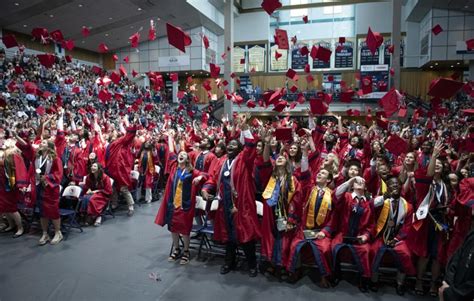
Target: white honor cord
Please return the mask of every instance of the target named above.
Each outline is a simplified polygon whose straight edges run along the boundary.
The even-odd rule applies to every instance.
[[[231,169],[235,161],[235,159],[232,160],[230,164],[229,165],[229,160],[231,159],[227,159],[226,162],[227,170],[230,171],[231,171]]]
[[[41,169],[47,161],[48,157],[47,159],[47,155],[44,159],[43,161],[43,156],[40,156],[39,160],[39,164],[38,168]]]

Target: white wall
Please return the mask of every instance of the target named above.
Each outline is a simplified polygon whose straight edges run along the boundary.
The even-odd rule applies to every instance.
[[[377,32],[384,33],[390,33],[392,30],[392,5],[391,0],[390,2],[370,3],[355,4],[356,30],[356,34],[367,34],[368,28],[370,26],[372,30]],[[406,22],[404,22],[405,18],[404,16],[405,10],[402,9],[401,28],[402,32],[406,31]]]
[[[420,57],[420,23],[410,22],[406,22],[406,38],[404,58],[404,67],[419,67]]]
[[[247,13],[241,14],[237,17],[234,18],[234,42],[250,41],[267,40],[270,36],[269,15],[265,12],[256,12],[254,13]]]

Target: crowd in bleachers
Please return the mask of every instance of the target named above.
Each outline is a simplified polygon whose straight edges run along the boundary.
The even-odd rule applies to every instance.
[[[467,83],[455,105],[438,101],[431,111],[418,108],[408,116],[394,121],[382,114],[364,114],[365,120],[344,118],[325,109],[307,111],[310,117],[303,120],[284,115],[268,120],[254,118],[246,114],[222,118],[222,124],[209,123],[209,116],[203,113],[198,120],[188,104],[175,107],[164,101],[156,103],[153,99],[161,85],[157,79],[150,88],[139,87],[123,73],[118,80],[99,68],[69,63],[59,57],[51,68],[43,66],[35,56],[27,56],[19,52],[13,59],[0,58],[0,140],[2,148],[0,159],[0,212],[4,218],[1,229],[19,239],[25,232],[25,224],[35,221],[25,218],[24,209],[39,217],[41,231],[39,245],[58,244],[63,240],[61,195],[80,199],[77,214],[78,223],[100,226],[103,215],[116,209],[121,201],[125,204],[128,215],[132,216],[138,201],[152,202],[162,199],[155,223],[169,228],[174,246],[168,260],[186,264],[191,260],[190,237],[197,220],[212,224],[212,239],[225,244],[225,258],[220,273],[225,274],[236,268],[236,249],[241,247],[248,263],[250,277],[257,276],[257,270],[293,279],[297,278],[301,265],[309,262],[319,269],[322,287],[334,286],[341,278],[339,262],[352,258],[361,276],[359,287],[362,291],[377,290],[378,270],[385,257],[391,257],[398,272],[396,279],[397,294],[405,294],[405,275],[416,276],[415,293],[425,294],[423,279],[429,263],[431,279],[428,292],[436,297],[444,268],[472,228],[474,173],[474,134],[472,100],[469,95],[472,85]],[[472,286],[457,289],[460,280],[456,278],[446,290],[462,298],[472,293]],[[263,98],[275,95],[272,91],[261,94]],[[54,237],[50,237],[50,220],[54,229]],[[259,267],[257,263],[257,244],[260,248]],[[77,187],[79,194],[67,187]]]

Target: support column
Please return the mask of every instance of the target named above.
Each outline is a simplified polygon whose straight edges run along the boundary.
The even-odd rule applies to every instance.
[[[178,81],[172,83],[172,102],[175,103],[179,103],[179,100],[177,95],[178,91]]]
[[[233,35],[234,19],[234,7],[233,0],[225,0],[224,15],[225,22],[224,23],[224,50],[227,54],[227,58],[224,64],[224,77],[229,83],[228,89],[232,92],[234,91],[234,80],[229,76],[233,71],[233,67],[232,63],[233,57],[233,49],[234,39]],[[224,114],[227,114],[230,120],[232,120],[232,102],[224,98]],[[227,51],[228,46],[230,50]]]
[[[470,60],[469,63],[469,79],[470,81],[474,81],[474,60]]]
[[[401,29],[401,18],[402,0],[392,0],[392,27],[391,42],[394,47],[394,52],[392,55],[392,67],[394,70],[394,74],[392,77],[392,87],[398,90],[400,89],[400,51]]]

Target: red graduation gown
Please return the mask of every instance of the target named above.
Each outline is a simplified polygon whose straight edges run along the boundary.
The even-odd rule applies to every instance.
[[[101,182],[95,187],[93,187],[92,182],[93,181],[90,175],[87,176],[85,183],[83,187],[83,192],[86,193],[89,189],[93,190],[97,190],[97,192],[93,194],[90,198],[87,209],[87,214],[94,217],[100,216],[103,210],[109,201],[112,194],[112,190],[111,179],[104,172]]]
[[[28,174],[24,162],[23,158],[18,154],[13,154],[13,160],[15,172],[14,176],[15,178],[14,182],[13,187],[9,187],[12,183],[8,182],[4,165],[0,165],[0,213],[13,213],[18,211],[17,203],[21,198],[19,188],[23,188],[27,187],[29,183],[28,178]]]
[[[127,129],[127,133],[122,137],[113,142],[107,147],[106,154],[106,169],[109,176],[114,179],[116,187],[120,189],[120,188],[125,186],[131,189],[132,185],[132,180],[129,173],[133,170],[134,162],[134,157],[131,150],[134,140],[136,132],[136,127],[131,127]]]

